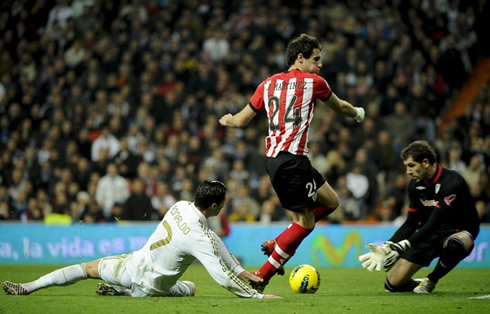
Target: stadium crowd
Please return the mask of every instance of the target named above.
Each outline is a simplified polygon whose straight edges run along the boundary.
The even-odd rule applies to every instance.
[[[223,129],[217,119],[227,112],[236,112],[248,102],[258,83],[271,74],[286,69],[284,51],[288,40],[301,33],[313,34],[322,41],[323,76],[338,96],[366,109],[366,119],[361,125],[337,116],[325,108],[318,107],[310,135],[312,140],[309,156],[314,166],[322,172],[341,198],[341,207],[327,219],[333,223],[360,221],[394,223],[404,216],[407,177],[399,155],[401,149],[412,140],[425,139],[437,148],[441,164],[462,174],[470,186],[483,222],[490,222],[490,85],[486,86],[472,103],[467,104],[465,114],[438,131],[438,122],[481,57],[490,53],[482,36],[488,26],[489,1],[427,0],[299,1],[283,3],[278,0],[266,1],[129,0],[117,1],[84,0],[32,1],[17,0],[0,3],[0,170],[0,219],[8,220],[87,223],[126,220],[159,220],[177,199],[192,199],[195,183],[212,177],[227,183],[229,196],[225,209],[216,224],[224,235],[227,231],[226,223],[239,221],[268,223],[286,219],[264,169],[264,139],[268,122],[263,118],[256,119],[245,129]]]

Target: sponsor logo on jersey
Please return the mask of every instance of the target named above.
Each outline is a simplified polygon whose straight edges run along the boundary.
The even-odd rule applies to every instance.
[[[423,206],[428,207],[435,206],[433,207],[438,207],[438,201],[434,200],[424,200],[420,199],[420,203],[421,202]]]
[[[444,202],[449,206],[451,205],[452,201],[456,198],[456,194],[451,194],[451,195],[444,197]]]
[[[418,186],[414,189],[420,190],[424,190],[427,188],[423,186]]]

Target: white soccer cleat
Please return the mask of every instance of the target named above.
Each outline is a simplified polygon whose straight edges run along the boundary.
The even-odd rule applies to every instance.
[[[13,283],[8,281],[4,281],[2,284],[3,289],[6,295],[27,295],[29,294],[27,290],[21,285],[23,284]]]
[[[431,293],[434,289],[436,284],[426,277],[419,282],[418,286],[413,289],[413,292],[419,294],[427,294]]]

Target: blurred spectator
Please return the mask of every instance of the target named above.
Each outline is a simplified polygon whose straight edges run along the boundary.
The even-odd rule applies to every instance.
[[[167,183],[163,182],[158,182],[156,195],[151,198],[152,206],[155,210],[157,210],[160,218],[162,218],[165,214],[176,201],[176,199],[169,191]]]
[[[414,122],[412,116],[407,113],[406,106],[404,102],[399,101],[395,103],[394,112],[386,117],[385,122],[387,131],[389,132],[392,138],[392,142],[394,146],[396,152],[400,152],[401,148],[408,144],[411,138],[414,133]]]
[[[145,193],[143,181],[139,178],[137,178],[132,181],[131,188],[132,192],[130,196],[124,201],[123,205],[123,209],[121,217],[121,220],[148,220],[155,219],[156,212],[152,206],[151,200],[149,196]]]
[[[128,183],[126,179],[119,175],[117,167],[114,163],[110,163],[107,167],[107,171],[105,176],[101,177],[97,184],[96,197],[95,195],[96,200],[101,207],[103,211],[104,217],[109,218],[111,214],[114,203],[123,203],[129,196],[129,188]]]
[[[471,187],[478,184],[482,172],[485,168],[483,162],[482,164],[482,159],[483,159],[481,155],[474,155],[470,160],[468,167],[465,168],[461,173],[462,175],[465,179],[468,185]]]
[[[359,211],[358,215],[355,219],[363,219],[367,217],[368,211],[366,200],[369,195],[370,184],[368,178],[362,171],[361,166],[354,164],[351,169],[346,175],[346,186],[352,195],[357,201],[359,206]]]
[[[229,221],[232,222],[255,222],[256,220],[254,216],[250,213],[249,204],[245,203],[240,203],[229,216]]]
[[[96,161],[100,160],[100,151],[105,148],[108,152],[108,158],[111,159],[119,152],[120,146],[119,140],[113,135],[111,134],[108,126],[104,126],[99,137],[93,142],[91,150],[91,157],[92,161]]]

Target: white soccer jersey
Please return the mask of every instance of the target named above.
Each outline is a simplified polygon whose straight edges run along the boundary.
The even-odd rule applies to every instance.
[[[263,295],[245,285],[237,276],[244,270],[230,253],[220,238],[213,231],[209,229],[207,219],[196,207],[193,202],[179,201],[169,210],[143,248],[128,255],[124,264],[125,271],[129,273],[132,283],[148,295],[167,295],[171,288],[194,261],[199,260],[216,282],[221,286],[240,297],[255,298],[262,298]]]

